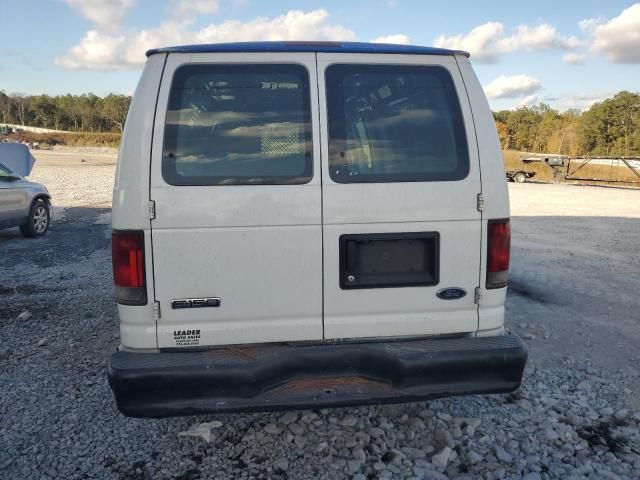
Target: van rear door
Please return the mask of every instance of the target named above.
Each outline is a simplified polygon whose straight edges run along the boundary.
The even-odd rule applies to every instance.
[[[481,232],[481,214],[478,210],[478,196],[481,192],[480,170],[473,121],[462,78],[454,56],[318,53],[319,91],[327,93],[320,103],[323,172],[324,338],[386,337],[413,336],[477,331],[478,317],[473,291],[479,284]]]
[[[322,339],[322,273],[320,155],[318,139],[318,101],[314,53],[209,53],[168,55],[158,100],[153,143],[150,198],[155,204],[155,219],[151,220],[154,287],[154,297],[160,313],[157,323],[158,348]]]

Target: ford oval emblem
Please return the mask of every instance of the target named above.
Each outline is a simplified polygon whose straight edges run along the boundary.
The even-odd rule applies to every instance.
[[[438,298],[445,300],[454,300],[462,298],[468,293],[462,288],[458,288],[452,287],[454,288],[447,288],[439,290],[436,294]]]

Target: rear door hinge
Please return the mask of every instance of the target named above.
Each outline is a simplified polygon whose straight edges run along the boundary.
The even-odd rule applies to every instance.
[[[153,306],[153,314],[154,320],[157,320],[161,318],[160,305],[161,304],[157,301],[154,301]]]
[[[148,203],[148,207],[149,219],[153,220],[154,219],[156,218],[156,214],[155,201],[150,200]]]
[[[482,295],[480,287],[476,287],[475,289],[474,296],[474,303],[480,305],[482,301]]]
[[[477,195],[477,210],[481,212],[484,210],[484,200],[483,193],[482,195],[481,193]]]

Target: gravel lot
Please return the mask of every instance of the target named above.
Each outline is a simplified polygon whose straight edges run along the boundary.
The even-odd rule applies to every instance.
[[[640,304],[637,289],[640,284],[640,191],[606,188],[532,184],[510,185],[513,221],[513,240],[511,286],[508,298],[508,326],[522,335],[530,346],[530,358],[522,388],[513,394],[455,398],[403,405],[265,414],[219,415],[159,420],[127,419],[117,412],[105,377],[105,360],[118,344],[117,314],[112,293],[109,246],[110,194],[114,170],[114,152],[86,150],[72,155],[64,152],[36,152],[38,161],[31,178],[46,183],[53,195],[57,214],[49,234],[37,240],[23,240],[16,229],[0,231],[0,432],[0,478],[121,478],[125,479],[270,478],[315,478],[542,479],[555,478],[640,479]]]

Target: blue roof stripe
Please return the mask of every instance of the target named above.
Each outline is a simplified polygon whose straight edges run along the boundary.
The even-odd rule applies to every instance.
[[[469,53],[464,51],[409,45],[373,43],[357,42],[324,42],[302,41],[268,41],[263,42],[242,42],[175,46],[152,49],[146,52],[147,57],[154,54],[163,53],[213,53],[236,52],[317,52],[340,53],[366,53],[432,55],[451,55],[460,54],[468,57]]]

